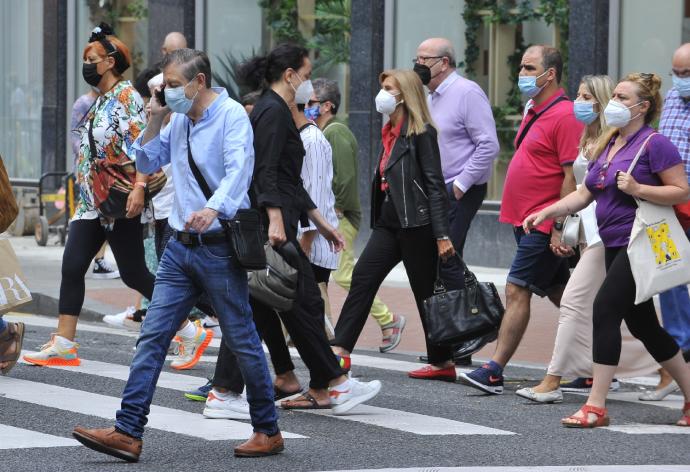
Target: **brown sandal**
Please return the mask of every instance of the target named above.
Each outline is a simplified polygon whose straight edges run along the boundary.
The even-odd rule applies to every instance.
[[[6,330],[0,334],[0,363],[10,362],[10,363],[1,369],[0,372],[3,375],[7,375],[14,366],[19,358],[22,346],[25,328],[24,323],[19,322],[15,323],[8,321]],[[7,354],[10,350],[14,350],[13,354]]]
[[[299,397],[294,399],[281,402],[281,408],[288,410],[300,410],[323,409],[331,409],[331,404],[323,405],[319,404],[316,398],[308,392],[304,392],[301,396],[302,398]],[[305,401],[309,403],[309,405],[304,405]]]

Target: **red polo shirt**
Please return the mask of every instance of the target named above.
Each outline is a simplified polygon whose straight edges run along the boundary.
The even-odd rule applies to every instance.
[[[563,166],[574,162],[578,154],[578,146],[585,125],[576,120],[573,111],[573,101],[561,101],[549,109],[535,121],[512,158],[507,171],[502,198],[499,221],[521,227],[523,221],[529,214],[539,211],[560,199],[560,193],[564,178]],[[533,116],[543,110],[556,99],[566,93],[561,89],[540,105],[531,107],[524,116],[515,140],[515,145],[523,129]],[[537,227],[539,231],[550,233],[553,222],[549,220]]]

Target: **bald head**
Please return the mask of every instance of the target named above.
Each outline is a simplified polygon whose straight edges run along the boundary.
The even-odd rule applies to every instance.
[[[429,38],[420,44],[417,51],[419,57],[420,55],[427,56],[439,56],[446,57],[450,60],[448,62],[455,65],[455,52],[452,44],[447,38]],[[420,50],[424,51],[424,54],[420,54]]]
[[[428,85],[429,89],[433,92],[455,69],[455,51],[451,42],[445,38],[429,38],[421,43],[417,49],[416,62],[425,65],[431,69],[431,79]]]
[[[684,71],[690,72],[690,43],[685,43],[678,48],[675,52],[673,56],[672,63],[672,67],[675,72],[682,72],[676,75],[685,75],[681,73]]]
[[[182,33],[178,32],[171,32],[166,35],[165,39],[161,48],[161,54],[165,55],[173,51],[180,49],[187,48],[187,42],[185,37]]]

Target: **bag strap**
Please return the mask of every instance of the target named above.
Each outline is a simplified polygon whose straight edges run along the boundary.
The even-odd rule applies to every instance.
[[[651,138],[657,134],[655,131],[648,136],[642,144],[635,157],[631,163],[628,169],[627,174],[631,174],[633,170],[640,158],[647,144]]]
[[[190,131],[190,125],[188,122],[186,138],[187,142],[187,148],[188,162],[191,170],[199,186],[207,200],[211,198],[213,194],[208,184],[194,161],[191,149],[189,137]]]
[[[476,276],[469,269],[464,261],[457,252],[452,257],[457,258],[462,268],[464,277],[465,287],[476,285],[477,281]],[[442,259],[438,255],[437,262],[436,279],[434,283],[434,295],[447,292],[447,289],[441,277],[440,272],[440,268],[442,263]]]
[[[537,120],[540,117],[547,111],[558,103],[562,101],[569,101],[568,97],[564,95],[557,98],[541,111],[533,116],[523,129],[518,138],[515,146],[516,152],[519,148],[527,133],[532,126]]]

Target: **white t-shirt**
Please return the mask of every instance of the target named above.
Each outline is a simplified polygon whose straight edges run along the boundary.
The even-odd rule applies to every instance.
[[[603,244],[599,234],[597,221],[595,211],[597,202],[593,201],[590,205],[580,211],[582,229],[583,229],[588,248]],[[581,150],[573,164],[573,171],[578,188],[583,185],[589,163]]]

